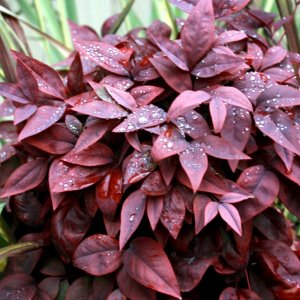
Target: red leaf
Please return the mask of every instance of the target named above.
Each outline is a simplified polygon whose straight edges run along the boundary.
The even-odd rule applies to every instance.
[[[250,194],[246,195],[241,194],[233,192],[229,192],[224,195],[221,196],[220,201],[222,203],[235,203],[243,201],[250,198],[254,198],[254,196]]]
[[[98,205],[104,216],[111,220],[113,219],[117,208],[120,202],[121,198],[123,194],[123,179],[121,171],[118,169],[113,169],[108,172],[97,184],[96,189],[96,200]]]
[[[182,167],[188,176],[192,186],[193,192],[196,193],[201,183],[208,166],[208,160],[203,148],[201,146],[197,141],[193,141],[184,151],[179,154],[180,163]]]
[[[72,150],[60,159],[66,162],[82,166],[98,166],[107,164],[113,161],[113,153],[109,147],[104,144],[100,143],[96,143],[80,151],[75,150]]]
[[[86,103],[76,105],[71,109],[78,112],[82,114],[93,116],[102,119],[118,119],[126,116],[129,114],[123,108],[118,105],[104,101],[94,100],[94,101]]]
[[[184,115],[192,110],[201,104],[209,100],[211,96],[207,93],[202,91],[195,91],[197,92],[186,90],[181,93],[172,103],[168,111],[167,118],[169,120],[174,119],[180,116]]]
[[[75,267],[79,268],[92,275],[97,276],[101,276],[106,274],[111,273],[118,269],[121,265],[121,256],[122,254],[119,250],[118,241],[111,237],[106,235],[96,234],[89,237],[82,241],[76,249],[73,255],[73,263]]]
[[[176,157],[172,156],[174,157],[169,157],[162,160],[158,163],[160,170],[166,184],[169,186],[175,174],[178,162]]]
[[[77,53],[76,53],[69,70],[67,78],[67,82],[68,88],[72,94],[77,94],[81,93],[84,89],[83,78],[83,70],[82,65],[79,54]]]
[[[205,226],[209,223],[216,217],[218,213],[218,209],[219,203],[211,201],[210,202],[206,204],[204,215],[204,222],[203,226]]]
[[[274,143],[274,147],[275,151],[280,158],[283,163],[285,168],[280,168],[278,169],[284,170],[284,171],[283,173],[281,170],[280,172],[285,175],[290,175],[285,173],[290,173],[291,173],[291,169],[295,163],[294,162],[294,153],[277,143]],[[276,164],[279,166],[283,165],[278,161],[280,160],[276,160]],[[273,163],[272,164],[274,167]],[[286,172],[285,171],[289,171],[287,172]],[[297,178],[296,176],[295,178]]]
[[[279,190],[279,183],[278,179],[275,174],[269,171],[262,165],[257,165],[244,170],[237,181],[237,184],[241,186],[245,191],[255,196],[255,198],[247,200],[237,204],[236,206],[243,222],[245,222],[260,213],[268,207],[270,207],[275,200],[278,194]]]
[[[166,120],[166,114],[164,110],[152,104],[148,105],[146,105],[136,110],[126,118],[123,122],[113,129],[113,132],[131,132],[136,131],[140,129],[157,126],[165,122]]]
[[[153,100],[161,94],[164,90],[163,88],[149,85],[142,85],[144,86],[139,86],[135,87],[130,90],[131,95],[134,97],[136,102],[139,107],[150,104]]]
[[[127,132],[125,133],[125,137],[129,145],[130,145],[137,151],[141,152],[142,150],[142,146],[139,139],[138,132],[136,131],[132,132]]]
[[[128,56],[118,49],[108,44],[100,42],[80,41],[76,41],[75,46],[76,50],[80,53],[82,59],[85,59],[93,62],[102,67],[102,68],[115,74],[124,75],[129,75],[129,73],[126,66],[128,62]]]
[[[143,217],[145,209],[146,201],[146,195],[139,190],[137,190],[129,195],[124,202],[122,207],[121,214],[121,218],[120,241],[120,250],[122,250],[129,239],[135,231],[139,225]]]
[[[286,50],[279,46],[273,46],[268,49],[264,55],[262,62],[261,68],[259,69],[263,70],[269,68],[269,67],[280,63],[285,58],[287,54],[287,50]]]
[[[180,190],[176,188],[173,188],[171,192],[164,196],[164,201],[163,210],[160,219],[162,223],[168,230],[174,239],[176,239],[183,224],[184,219],[185,215],[185,206],[183,198],[183,196]]]
[[[223,203],[225,202],[218,204],[218,210],[220,215],[225,222],[236,232],[241,236],[242,235],[241,220],[238,210],[235,207],[229,203]]]
[[[65,298],[65,300],[71,300],[88,299],[92,299],[93,297],[93,292],[92,279],[88,277],[79,277],[71,284],[67,291]]]
[[[237,294],[236,289],[232,287],[227,287],[227,288],[223,290],[219,298],[219,300],[239,300],[239,298]]]
[[[68,130],[72,133],[77,136],[81,134],[83,129],[82,126],[82,124],[79,119],[72,115],[68,114],[65,117],[65,124]]]
[[[118,89],[124,90],[124,91],[128,89],[133,85],[134,85],[134,82],[127,77],[113,74],[112,74],[105,76],[100,82],[100,84],[104,85],[108,85],[114,87]]]
[[[157,57],[159,56],[155,57],[149,58],[149,60],[154,67],[161,76],[169,86],[177,92],[180,93],[185,91],[186,90],[191,90],[192,88],[192,83],[191,78],[189,72],[184,71],[179,68],[171,61],[166,57]]]
[[[169,125],[167,128],[163,128],[162,132],[155,141],[152,148],[151,152],[151,156],[152,156],[154,160],[159,161],[170,156],[177,154],[183,151],[188,147],[188,143],[178,130],[172,126]]]
[[[121,291],[118,289],[116,289],[110,293],[107,298],[107,300],[125,300],[127,299],[125,295],[123,295]]]
[[[0,139],[6,139],[15,141],[17,137],[17,130],[12,121],[2,121],[1,119],[0,128]]]
[[[19,140],[22,140],[26,138],[37,134],[45,130],[50,127],[58,121],[63,115],[65,111],[66,107],[64,106],[57,107],[51,106],[40,106],[34,115],[28,119],[26,124],[19,135]]]
[[[300,161],[299,157],[296,157],[292,165],[291,169],[287,171],[287,169],[285,165],[278,159],[272,160],[272,167],[273,167],[283,175],[300,186]]]
[[[213,43],[214,39],[215,26],[214,23],[215,20],[214,15],[212,0],[204,1],[199,1],[193,9],[187,20],[186,20],[183,28],[181,34],[182,43],[184,51],[190,67],[193,67],[204,55],[211,47]]]
[[[247,39],[247,35],[243,32],[235,30],[228,30],[223,32],[222,32],[217,38],[214,43],[214,45],[222,45],[234,42],[237,42],[242,40]]]
[[[46,277],[46,278],[41,281],[40,281],[38,286],[39,288],[39,298],[45,300],[55,299],[59,293],[60,283],[62,279],[59,277]],[[44,295],[46,294],[47,296]]]
[[[18,107],[15,108],[14,115],[14,125],[17,125],[25,120],[26,120],[32,116],[37,110],[38,107],[35,105],[29,104],[25,104],[25,105]]]
[[[193,207],[195,222],[195,234],[198,235],[200,231],[204,228],[205,224],[205,211],[207,204],[211,202],[211,200],[207,195],[203,194],[197,194],[193,202]]]
[[[129,275],[137,282],[151,289],[153,289],[159,292],[170,295],[174,297],[180,298],[180,293],[177,281],[174,272],[166,254],[157,242],[149,238],[143,237],[138,237],[130,244],[130,248],[124,253],[123,258],[124,266]]]
[[[16,154],[16,152],[15,148],[8,144],[3,145],[0,149],[0,164],[1,164],[6,161],[8,160]]]
[[[129,299],[148,300],[156,300],[156,295],[155,291],[149,289],[144,286],[141,285],[130,277],[125,268],[124,267],[118,272],[117,277],[117,282],[120,289],[122,293],[128,297]]]
[[[0,82],[0,94],[1,96],[9,98],[9,99],[18,103],[26,104],[30,102],[29,101],[23,93],[21,89],[18,85],[10,83],[2,82]]]
[[[160,172],[158,171],[154,171],[146,178],[140,188],[141,191],[150,196],[160,196],[165,194],[169,191],[169,187],[165,184],[164,180]]]
[[[219,133],[222,129],[226,118],[227,111],[226,104],[218,98],[214,98],[210,101],[209,106],[210,113],[212,120],[215,133]]]
[[[26,191],[31,190],[38,186],[44,179],[47,173],[47,162],[43,159],[38,159],[27,162],[19,167],[10,175],[5,184],[1,192],[1,198],[19,194],[23,193]]]
[[[164,198],[160,196],[161,197],[148,197],[147,200],[147,214],[152,230],[154,231],[157,225],[161,215],[163,208],[164,203],[163,200]]]

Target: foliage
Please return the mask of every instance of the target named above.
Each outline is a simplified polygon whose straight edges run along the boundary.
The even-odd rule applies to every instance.
[[[169,0],[188,14],[188,19],[176,22],[178,33],[177,40],[170,39],[171,28],[157,19],[147,28],[135,28],[122,37],[113,33],[124,19],[124,13],[110,18],[102,25],[102,39],[89,27],[69,23],[75,49],[68,58],[57,65],[64,71],[58,72],[49,66],[20,52],[12,51],[16,66],[16,83],[0,82],[0,93],[5,99],[0,108],[2,118],[13,112],[13,121],[0,122],[0,136],[6,143],[0,150],[0,195],[6,202],[6,220],[12,224],[12,234],[18,241],[17,245],[3,247],[1,257],[10,256],[0,284],[0,299],[126,299],[251,299],[298,299],[300,294],[299,242],[294,241],[291,225],[274,205],[283,205],[295,215],[300,216],[298,201],[300,158],[300,109],[299,75],[300,55],[282,48],[276,39],[276,32],[283,26],[289,30],[289,19],[275,20],[275,15],[247,7],[250,0],[230,1],[187,1]]]

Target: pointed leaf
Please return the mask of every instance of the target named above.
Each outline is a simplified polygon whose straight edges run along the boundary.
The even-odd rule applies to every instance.
[[[204,214],[204,222],[203,226],[205,226],[209,223],[216,217],[218,213],[218,209],[219,203],[211,201],[206,204]]]
[[[212,120],[215,133],[219,133],[222,129],[226,118],[227,113],[227,109],[225,103],[218,98],[214,98],[210,101],[209,106],[210,113]]]
[[[241,220],[238,210],[232,205],[229,203],[223,203],[225,202],[218,204],[218,210],[221,217],[231,228],[241,236],[242,235]]]
[[[25,104],[29,103],[29,101],[23,93],[21,89],[18,85],[10,83],[2,82],[0,82],[0,95],[4,97],[6,97],[11,100],[20,103]]]
[[[82,241],[76,249],[73,255],[73,263],[75,267],[79,268],[92,275],[97,276],[101,276],[113,272],[121,266],[121,256],[122,254],[119,250],[118,241],[111,237],[106,235],[96,234],[89,237]],[[97,263],[94,262],[97,261]]]
[[[194,198],[193,205],[193,209],[195,221],[195,234],[198,235],[200,231],[204,228],[205,216],[205,211],[207,204],[211,202],[211,200],[207,195],[203,194],[199,194]]]
[[[83,70],[82,65],[79,54],[77,52],[72,63],[70,66],[70,70],[69,70],[67,78],[67,82],[68,88],[72,94],[78,94],[84,90],[83,79]]]
[[[134,97],[136,102],[139,107],[150,104],[153,100],[161,94],[164,90],[163,88],[149,85],[142,85],[144,86],[139,86],[135,87],[130,90],[131,95]]]
[[[129,195],[124,202],[122,207],[121,216],[120,240],[119,245],[120,243],[120,250],[122,250],[129,239],[135,231],[139,225],[143,217],[145,209],[146,203],[146,195],[139,190],[137,190]]]
[[[262,62],[261,68],[259,69],[263,70],[269,68],[269,67],[280,63],[285,58],[287,54],[287,50],[286,50],[279,46],[273,46],[268,49],[264,55]]]
[[[167,294],[180,299],[180,293],[177,281],[174,272],[166,254],[157,242],[149,238],[143,237],[138,237],[130,244],[130,248],[124,253],[123,258],[124,266],[129,275],[137,282],[149,288],[165,294]]]
[[[166,194],[169,190],[169,188],[164,181],[164,180],[160,172],[158,171],[153,171],[144,181],[140,188],[141,191],[150,196],[160,196]]]
[[[36,112],[38,108],[36,105],[30,104],[25,104],[25,105],[18,107],[15,108],[14,115],[14,125],[17,125],[22,122],[26,120],[32,116]]]
[[[108,85],[124,91],[130,88],[134,85],[134,82],[127,77],[113,74],[112,74],[105,76],[100,82],[99,84],[106,85]]]
[[[243,201],[250,198],[254,198],[254,196],[252,195],[245,195],[233,192],[229,192],[224,195],[221,196],[220,201],[222,203],[235,203]]]
[[[163,208],[163,204],[164,204],[162,195],[158,197],[148,197],[147,200],[147,214],[152,230],[154,231],[157,225],[161,215]]]

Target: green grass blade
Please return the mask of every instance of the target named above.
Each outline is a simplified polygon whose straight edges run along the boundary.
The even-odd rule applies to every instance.
[[[125,33],[126,33],[132,29],[138,27],[139,25],[140,27],[142,23],[140,20],[137,15],[132,8],[130,9],[129,9],[127,17],[124,20]],[[130,2],[127,1],[129,0],[119,0],[121,7],[126,7]]]
[[[57,2],[58,14],[61,26],[63,37],[64,43],[67,47],[72,48],[72,43],[70,31],[68,23],[68,9],[67,2],[71,3],[69,2],[71,1],[61,0],[57,0]]]
[[[68,19],[69,19],[74,22],[77,23],[77,14],[76,5],[76,1],[64,0],[66,8],[67,15]]]
[[[32,4],[27,0],[18,0],[18,3],[21,11],[27,19],[27,20],[31,20],[29,21],[36,26],[38,26],[38,21],[35,10],[33,8]]]
[[[7,246],[0,249],[0,261],[11,256],[34,250],[42,247],[42,245],[41,243],[33,242],[25,242],[23,243],[19,243]]]

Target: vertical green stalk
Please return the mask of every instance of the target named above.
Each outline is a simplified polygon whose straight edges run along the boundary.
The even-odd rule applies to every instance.
[[[72,43],[69,26],[68,23],[68,9],[67,5],[66,0],[57,0],[58,16],[59,16],[62,32],[64,43],[67,47],[72,48]]]

